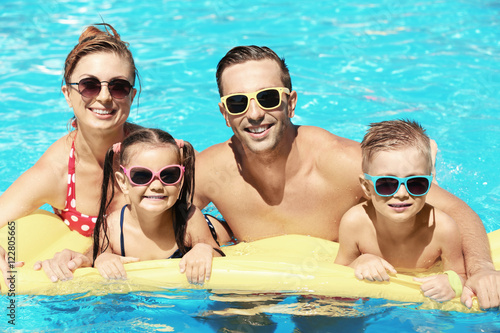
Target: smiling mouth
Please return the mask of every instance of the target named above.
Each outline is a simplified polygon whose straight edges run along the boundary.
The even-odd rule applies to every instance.
[[[112,111],[114,110],[103,109],[99,109],[91,108],[90,110],[95,113],[101,115],[108,115],[114,112]]]
[[[162,200],[166,198],[168,196],[145,196],[143,197],[147,199],[158,200]]]
[[[253,134],[261,134],[265,132],[267,130],[273,126],[271,125],[267,125],[265,126],[253,127],[249,128],[245,128],[245,132],[246,131]]]
[[[412,205],[408,203],[402,203],[400,204],[389,204],[390,207],[397,208],[402,208],[409,207]]]

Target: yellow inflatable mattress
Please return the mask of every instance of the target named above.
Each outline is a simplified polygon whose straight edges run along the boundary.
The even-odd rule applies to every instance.
[[[11,284],[7,286],[1,281],[2,293],[55,295],[70,294],[99,295],[110,293],[123,293],[137,291],[153,291],[171,288],[202,288],[220,292],[251,293],[272,292],[317,295],[331,297],[354,298],[382,298],[395,301],[422,303],[423,308],[437,308],[445,310],[468,311],[458,298],[444,303],[437,303],[423,296],[420,290],[420,284],[412,280],[413,276],[402,274],[392,277],[390,282],[376,282],[360,281],[355,278],[352,269],[333,263],[338,249],[337,243],[312,237],[297,235],[287,235],[224,247],[227,257],[213,259],[212,278],[202,286],[190,285],[184,275],[179,273],[179,259],[147,261],[125,264],[128,280],[110,281],[103,279],[95,268],[82,268],[75,271],[73,279],[69,281],[52,283],[42,271],[35,271],[31,268],[36,261],[52,258],[55,253],[65,248],[83,252],[90,246],[91,240],[67,228],[56,215],[40,210],[30,215],[10,223],[0,231],[0,243],[10,255],[26,262],[24,268],[11,268]],[[488,235],[496,268],[500,270],[500,229]],[[477,301],[472,311],[478,311]]]

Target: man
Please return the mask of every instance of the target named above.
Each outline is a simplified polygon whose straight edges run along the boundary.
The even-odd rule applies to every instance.
[[[219,108],[228,126],[232,128],[234,135],[227,141],[210,147],[198,154],[196,162],[196,181],[195,204],[202,208],[212,201],[223,216],[238,241],[248,241],[285,234],[303,234],[338,241],[339,220],[347,210],[364,198],[358,179],[361,172],[361,156],[359,143],[337,136],[317,127],[293,125],[291,121],[297,101],[297,93],[292,90],[291,80],[286,64],[270,48],[251,46],[233,47],[219,63],[216,75],[221,100]],[[482,308],[498,307],[500,303],[500,272],[495,272],[491,259],[485,230],[479,217],[462,201],[434,184],[428,195],[428,202],[446,212],[456,220],[460,227],[468,277],[461,300],[470,308],[472,304],[472,295],[476,293]]]

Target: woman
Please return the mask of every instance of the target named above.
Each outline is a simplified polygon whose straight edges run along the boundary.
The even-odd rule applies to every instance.
[[[79,42],[68,55],[65,62],[63,93],[69,106],[75,113],[71,124],[75,129],[52,144],[35,165],[19,177],[0,197],[0,205],[2,212],[0,219],[0,227],[16,219],[27,215],[46,203],[50,204],[71,230],[75,230],[86,236],[91,236],[98,215],[103,164],[106,152],[114,143],[122,141],[136,126],[126,122],[137,91],[134,87],[137,70],[127,43],[122,41],[114,28],[108,24],[99,24],[105,28],[104,32],[95,26],[88,26],[80,37]],[[46,267],[44,262],[44,269],[53,281],[72,273],[68,270]],[[0,246],[0,268],[5,278],[8,269],[6,251]],[[124,197],[118,194],[109,209],[112,210],[123,205]],[[41,265],[37,264],[34,269],[40,269]],[[82,256],[78,259],[86,261]],[[15,265],[22,266],[22,262]]]

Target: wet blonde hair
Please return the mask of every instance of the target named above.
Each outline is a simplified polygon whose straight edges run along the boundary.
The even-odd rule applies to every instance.
[[[427,160],[429,174],[432,169],[432,157],[431,153],[430,140],[426,133],[424,128],[420,124],[415,121],[402,119],[398,120],[384,121],[371,124],[361,143],[362,155],[362,169],[364,173],[368,172],[369,163],[376,154],[382,151],[389,151],[403,148],[412,147],[416,148]]]

